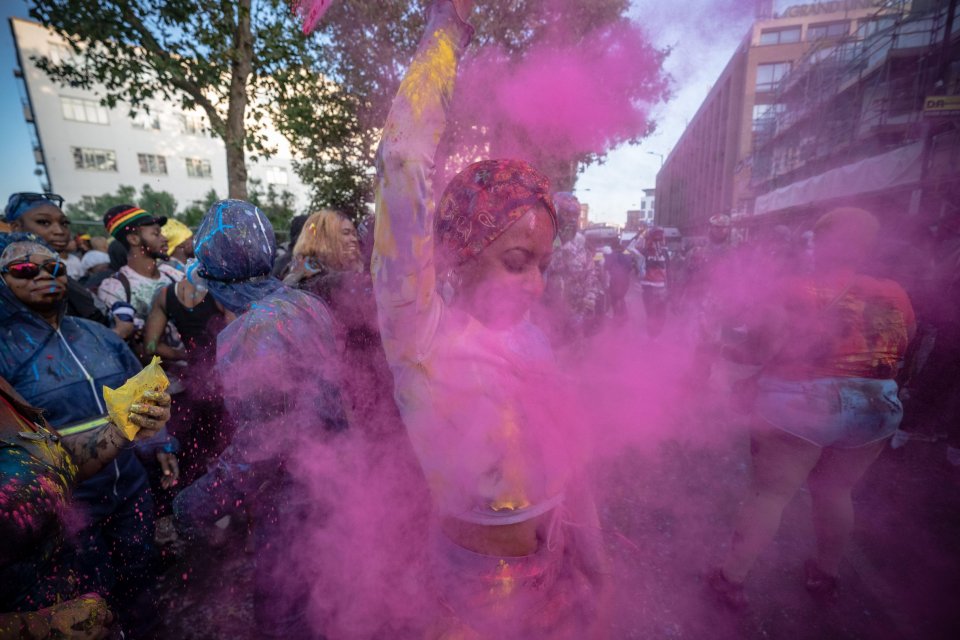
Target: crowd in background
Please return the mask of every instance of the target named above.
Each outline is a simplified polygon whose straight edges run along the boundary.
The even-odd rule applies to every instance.
[[[20,193],[10,197],[5,220],[12,232],[3,236],[3,273],[37,261],[36,278],[64,283],[40,300],[20,298],[8,277],[2,298],[0,368],[13,407],[42,407],[44,423],[66,438],[102,427],[102,383],[119,384],[158,354],[171,381],[172,411],[166,429],[122,452],[77,486],[61,488],[65,499],[82,506],[84,529],[60,540],[69,553],[48,554],[30,567],[69,574],[50,591],[39,594],[16,582],[18,563],[7,557],[4,610],[44,609],[52,625],[64,615],[108,625],[107,607],[118,613],[126,629],[136,635],[156,622],[149,606],[152,578],[164,565],[157,548],[179,536],[198,536],[232,511],[223,505],[244,502],[255,466],[256,434],[244,428],[255,414],[258,428],[278,409],[250,390],[249,380],[232,379],[233,395],[223,388],[224,361],[241,368],[265,356],[271,369],[309,341],[309,327],[322,326],[330,342],[316,344],[351,371],[334,390],[321,379],[309,414],[329,413],[324,430],[332,434],[357,424],[383,438],[402,432],[400,415],[392,398],[393,379],[383,351],[369,266],[373,247],[373,218],[364,218],[358,228],[343,214],[328,210],[294,218],[288,247],[276,250],[272,230],[265,238],[261,257],[229,253],[245,217],[269,224],[251,204],[227,201],[227,208],[205,219],[205,251],[221,248],[222,280],[198,259],[194,232],[177,220],[156,216],[130,203],[104,212],[105,237],[75,236],[56,195]],[[699,340],[695,377],[705,378],[716,359],[750,360],[751,330],[738,318],[758,295],[760,280],[743,289],[722,284],[752,278],[752,265],[763,264],[776,282],[815,273],[809,238],[777,227],[754,242],[731,243],[729,217],[714,216],[706,244],[667,246],[662,228],[651,227],[627,242],[593,246],[576,227],[580,204],[568,193],[555,194],[559,231],[541,306],[534,314],[557,349],[583,349],[593,335],[643,323],[651,339],[678,340],[686,332]],[[938,372],[956,365],[957,319],[953,305],[939,303],[919,318],[920,339],[896,347],[885,376],[899,383],[899,397],[908,398],[907,422],[949,439],[948,456],[957,464],[956,391]],[[735,550],[727,568],[711,575],[712,586],[733,606],[742,605],[745,571],[776,527],[778,510],[748,505],[738,536],[748,548]],[[295,500],[268,493],[233,513],[235,527],[271,523],[254,538],[263,541],[296,514]],[[941,291],[955,291],[959,256],[956,230],[947,219],[937,231],[933,269]],[[278,313],[295,316],[301,330],[264,356],[247,353],[253,343],[263,347],[262,331],[284,324]],[[840,553],[832,551],[829,558],[808,567],[808,582],[816,588],[830,590]],[[265,578],[260,594],[263,628],[286,628]],[[239,288],[248,274],[235,272],[236,265],[252,267],[258,284],[235,300],[210,294],[210,285]],[[844,250],[877,232],[865,218],[843,240]],[[765,462],[779,468],[799,454],[784,449]],[[900,404],[896,386],[875,392],[894,406]],[[791,394],[787,385],[764,380],[769,394]],[[766,489],[786,500],[791,494],[774,480]],[[750,538],[750,528],[765,517],[772,523]],[[181,516],[175,529],[172,506],[177,495]],[[879,451],[876,444],[858,468],[864,469]],[[293,297],[267,312],[272,297]],[[839,501],[860,475],[849,476]],[[914,326],[910,304],[902,297],[909,323]],[[265,553],[256,560],[261,564],[278,561]],[[279,503],[294,513],[277,516]],[[844,469],[854,467],[847,458],[837,458]],[[87,590],[107,597],[81,597]]]

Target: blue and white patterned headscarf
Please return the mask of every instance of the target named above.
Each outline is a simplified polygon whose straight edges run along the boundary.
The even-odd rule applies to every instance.
[[[195,253],[200,265],[199,269],[188,269],[188,277],[196,284],[198,275],[216,300],[235,313],[243,313],[254,303],[284,287],[280,281],[270,276],[276,253],[276,242],[273,228],[266,216],[255,206],[242,200],[222,200],[213,204],[203,218],[195,236]]]

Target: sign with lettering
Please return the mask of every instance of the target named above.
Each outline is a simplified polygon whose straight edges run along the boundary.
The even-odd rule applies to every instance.
[[[830,1],[816,2],[790,6],[779,13],[778,17],[801,17],[841,13],[854,10],[878,8],[884,5],[884,0],[828,0]]]
[[[935,118],[960,116],[960,95],[955,95],[951,96],[929,96],[925,98],[923,112],[925,117]]]

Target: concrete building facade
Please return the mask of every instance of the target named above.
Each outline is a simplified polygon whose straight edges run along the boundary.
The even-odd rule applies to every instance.
[[[11,17],[10,23],[19,63],[16,73],[23,81],[23,113],[31,132],[36,170],[42,190],[60,193],[68,204],[90,197],[116,192],[119,186],[128,185],[140,189],[147,183],[152,189],[171,193],[181,207],[203,198],[213,189],[221,198],[227,196],[227,174],[224,142],[206,131],[206,115],[199,111],[184,111],[178,104],[152,101],[149,113],[142,112],[132,119],[125,104],[112,108],[102,106],[96,91],[61,86],[53,82],[31,60],[36,57],[48,57],[57,61],[73,55],[66,42],[37,23]],[[278,151],[273,157],[255,162],[248,160],[248,172],[251,179],[260,181],[264,188],[271,185],[279,192],[288,191],[294,195],[296,209],[309,205],[309,193],[292,168],[293,155],[288,143],[278,132],[270,131],[266,138]],[[35,191],[38,185],[23,185],[23,191]]]
[[[780,109],[776,101],[779,85],[797,60],[814,46],[858,33],[864,24],[874,21],[887,9],[885,0],[840,0],[831,2],[795,3],[774,13],[771,3],[761,3],[758,16],[657,175],[657,225],[679,227],[686,235],[702,233],[710,216],[721,213],[732,214],[748,210],[754,196],[750,193],[752,153],[756,134],[766,120]]]
[[[865,207],[886,218],[893,228],[920,215],[930,224],[956,211],[960,180],[960,4],[957,0],[926,0],[900,3],[897,11],[889,12],[858,35],[808,53],[785,78],[777,93],[778,113],[772,114],[758,137],[752,159],[751,195],[756,199],[742,222],[746,225],[778,224],[807,225],[827,208],[843,204]]]
[[[635,232],[643,228],[654,224],[655,216],[656,188],[643,189],[644,196],[641,198],[640,209],[632,210],[627,211],[627,218],[624,226],[624,230],[630,232]]]

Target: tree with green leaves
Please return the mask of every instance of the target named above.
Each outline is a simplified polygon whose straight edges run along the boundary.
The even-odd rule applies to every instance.
[[[214,189],[210,189],[202,198],[194,201],[185,207],[177,216],[186,225],[191,228],[196,228],[200,223],[203,217],[212,205],[220,199],[220,198]]]
[[[156,215],[170,217],[175,216],[177,209],[177,201],[173,195],[165,191],[156,191],[148,184],[144,184],[139,194],[134,186],[120,185],[116,193],[109,193],[94,197],[84,196],[79,202],[67,204],[65,213],[73,220],[88,220],[100,222],[105,212],[112,207],[121,204],[134,203]]]
[[[328,123],[323,108],[337,88],[319,75],[319,60],[323,52],[318,36],[305,37],[286,0],[100,0],[34,0],[29,15],[67,40],[75,55],[72,60],[35,59],[39,67],[58,83],[98,91],[105,106],[128,105],[131,115],[148,110],[153,99],[179,103],[185,110],[201,109],[207,117],[210,131],[225,142],[229,198],[248,198],[247,155],[268,156],[275,151],[267,141],[267,124],[272,121],[282,129],[290,118],[284,115],[289,96],[295,96],[298,104],[313,104],[314,128],[322,131],[325,144],[335,148],[355,130],[348,112],[333,110]],[[351,101],[331,101],[342,109],[350,109]],[[324,176],[312,176],[322,184]]]
[[[325,56],[320,60],[325,76],[335,80],[342,90],[355,98],[359,135],[365,137],[358,149],[365,154],[363,166],[372,167],[377,138],[406,67],[415,52],[432,0],[336,0],[316,29],[323,36]],[[477,3],[471,21],[475,29],[473,52],[495,46],[509,62],[520,59],[535,47],[561,34],[565,46],[574,49],[590,37],[628,23],[629,0],[497,0]],[[662,70],[662,62],[667,53],[649,47],[651,64],[636,70],[638,82],[618,98],[627,101],[654,103],[667,97],[667,80]],[[549,174],[559,188],[572,188],[578,169],[603,160],[603,153],[581,152],[565,157],[538,157],[538,165]],[[468,129],[478,123],[459,118],[455,109],[447,130],[447,139],[441,149],[449,147]],[[652,128],[640,128],[625,141],[634,143],[650,133]]]

